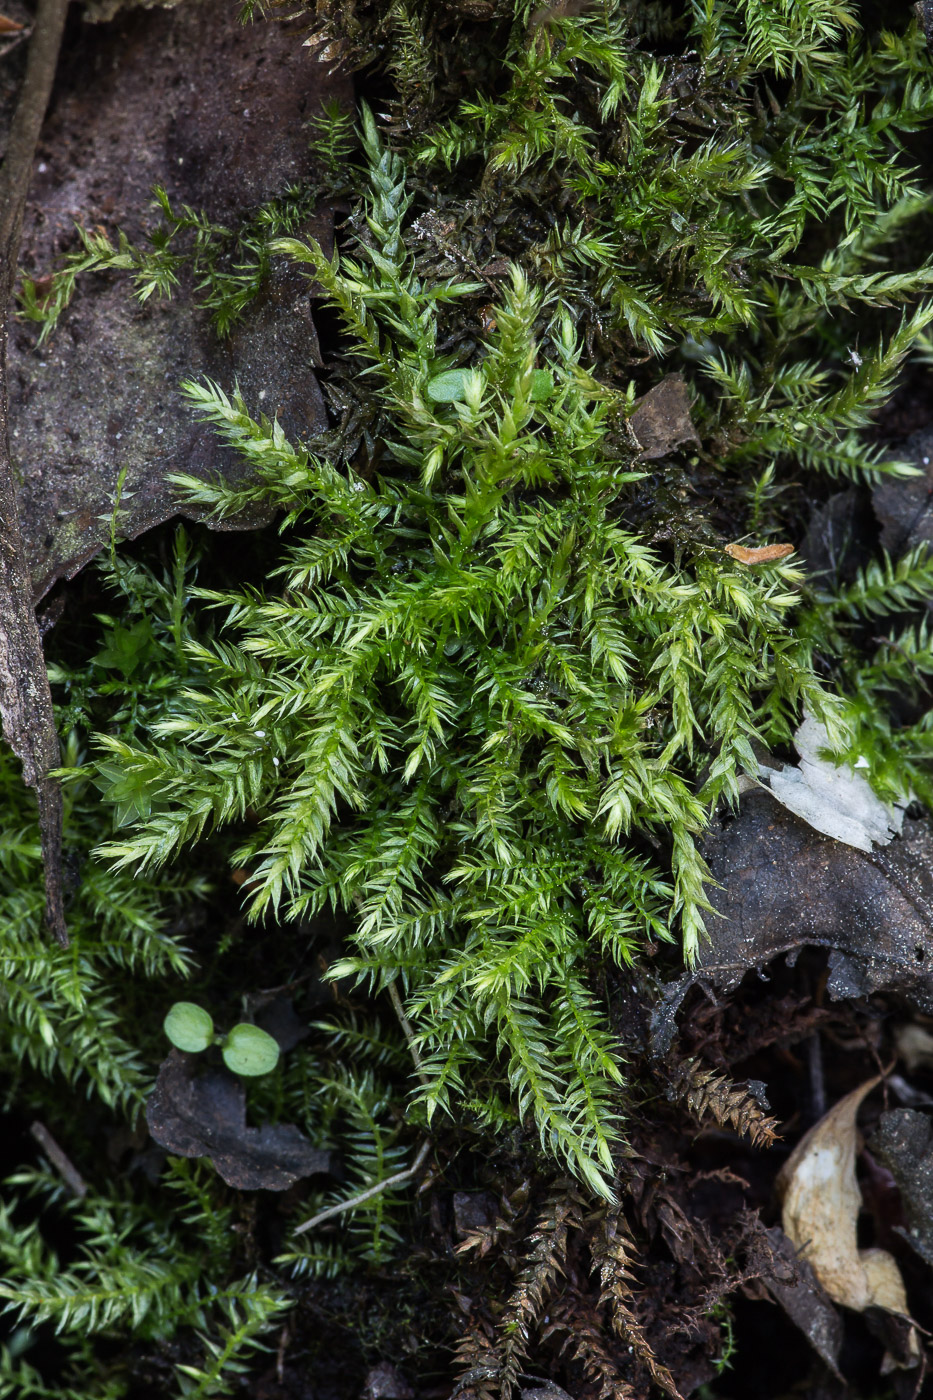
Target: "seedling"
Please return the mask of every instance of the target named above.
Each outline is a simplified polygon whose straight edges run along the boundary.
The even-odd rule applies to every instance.
[[[263,1075],[275,1068],[279,1057],[279,1047],[274,1038],[260,1028],[248,1023],[239,1023],[226,1036],[215,1034],[212,1018],[208,1012],[196,1004],[188,1002],[176,1002],[170,1009],[164,1020],[165,1033],[176,1048],[191,1053],[199,1053],[213,1044],[219,1044],[226,1066],[236,1074],[253,1077]]]

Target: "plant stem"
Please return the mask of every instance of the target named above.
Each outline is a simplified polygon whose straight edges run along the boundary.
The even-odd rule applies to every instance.
[[[315,1228],[328,1219],[346,1213],[394,1186],[402,1184],[415,1176],[423,1164],[431,1146],[431,1139],[426,1137],[411,1166],[383,1180],[353,1197],[324,1210],[302,1224],[293,1233],[295,1237]]]

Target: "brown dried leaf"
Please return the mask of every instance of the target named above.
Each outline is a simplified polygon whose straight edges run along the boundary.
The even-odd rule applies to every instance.
[[[666,376],[640,400],[629,422],[641,448],[637,461],[655,460],[667,456],[679,446],[689,443],[700,445],[690,414],[690,402],[686,384],[682,375],[675,373]]]
[[[734,542],[725,546],[725,553],[737,561],[747,565],[752,565],[775,562],[783,559],[794,553],[795,547],[791,544],[778,544],[755,547],[747,547]]]
[[[282,1124],[251,1128],[246,1125],[246,1095],[241,1081],[225,1070],[212,1068],[198,1074],[198,1061],[195,1057],[174,1049],[161,1065],[155,1088],[147,1103],[146,1115],[150,1133],[156,1142],[170,1152],[185,1157],[209,1157],[226,1184],[245,1190],[284,1190],[298,1180],[319,1173],[332,1173],[333,1154],[315,1149],[294,1124]]]
[[[23,31],[24,25],[9,18],[4,15],[0,14],[0,35],[15,33]]]
[[[859,1312],[874,1307],[909,1318],[905,1288],[898,1264],[888,1252],[877,1248],[859,1250],[857,1242],[857,1220],[862,1202],[855,1171],[857,1111],[867,1095],[881,1081],[878,1075],[841,1099],[801,1140],[780,1173],[776,1184],[783,1197],[782,1222],[785,1234],[809,1262],[818,1281],[835,1302]],[[910,1350],[916,1365],[920,1349],[915,1335]]]

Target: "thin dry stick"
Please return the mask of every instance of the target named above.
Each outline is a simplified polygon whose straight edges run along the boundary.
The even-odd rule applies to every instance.
[[[47,924],[61,945],[69,944],[62,899],[62,799],[59,785],[48,775],[60,762],[60,750],[42,647],[32,600],[32,589],[21,534],[9,439],[9,395],[6,357],[9,315],[25,206],[35,152],[56,69],[68,0],[39,0],[23,83],[0,176],[0,716],[4,736],[22,763],[24,781],[36,790],[45,876]]]
[[[391,1187],[402,1184],[416,1175],[425,1161],[432,1144],[428,1137],[423,1143],[412,1165],[388,1178],[365,1190],[354,1197],[327,1208],[299,1226],[293,1233],[295,1237],[313,1229],[328,1219],[337,1216],[355,1208]]]
[[[81,1200],[86,1197],[88,1188],[80,1174],[71,1161],[44,1124],[37,1121],[31,1125],[30,1132],[33,1137],[62,1177],[74,1196]]]

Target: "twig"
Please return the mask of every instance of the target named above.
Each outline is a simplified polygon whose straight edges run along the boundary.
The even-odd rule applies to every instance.
[[[8,323],[26,200],[36,147],[55,75],[68,0],[39,0],[23,83],[0,176],[0,719],[4,736],[21,761],[24,781],[36,791],[45,876],[46,922],[62,947],[68,944],[62,897],[62,802],[60,786],[48,775],[60,762],[60,749],[20,526],[9,439],[9,393],[7,363]]]
[[[423,1061],[419,1050],[416,1044],[414,1030],[406,1014],[395,981],[388,983],[388,992],[408,1045],[415,1067],[417,1074],[423,1085],[429,1083],[428,1077],[423,1068]]]
[[[296,1228],[292,1235],[297,1236],[313,1229],[328,1219],[337,1216],[355,1208],[389,1188],[401,1184],[415,1176],[423,1164],[432,1144],[428,1137],[422,1144],[411,1166],[385,1179],[355,1196],[322,1211]]]
[[[62,1177],[74,1196],[81,1200],[86,1197],[88,1188],[80,1174],[46,1127],[40,1122],[36,1121],[31,1125],[30,1133]]]

